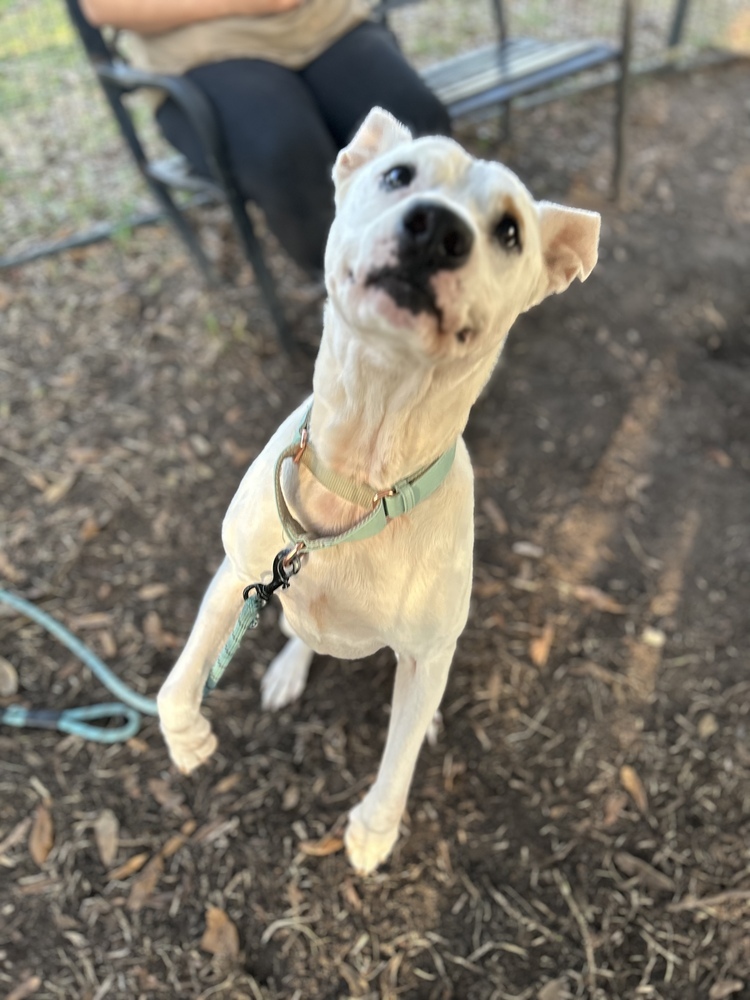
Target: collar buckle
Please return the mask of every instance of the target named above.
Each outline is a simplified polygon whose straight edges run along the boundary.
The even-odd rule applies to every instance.
[[[374,509],[383,499],[394,496],[397,493],[394,487],[389,488],[378,491],[373,495],[372,504]]]
[[[301,429],[299,445],[297,450],[293,457],[294,464],[299,464],[307,447],[308,441],[308,430],[306,426]]]

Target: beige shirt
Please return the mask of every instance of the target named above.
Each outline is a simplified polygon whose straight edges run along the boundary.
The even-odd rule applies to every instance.
[[[195,23],[154,35],[130,35],[128,50],[135,65],[157,72],[177,74],[203,64],[235,58],[262,58],[292,69],[299,69],[311,62],[339,38],[358,24],[368,19],[372,8],[366,0],[304,0],[300,5],[284,13],[262,16],[236,16]]]

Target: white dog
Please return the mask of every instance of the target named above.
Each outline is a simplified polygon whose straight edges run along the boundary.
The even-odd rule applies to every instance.
[[[373,498],[351,502],[322,484],[305,463],[284,462],[280,474],[283,502],[310,537],[336,535],[364,518],[394,487],[457,445],[453,464],[435,491],[372,537],[301,554],[301,569],[280,594],[289,641],[263,678],[263,706],[277,709],[301,694],[314,651],[345,659],[364,657],[386,645],[396,651],[397,665],[389,730],[377,779],[363,800],[351,810],[345,835],[346,850],[353,868],[368,874],[388,856],[395,842],[420,746],[441,701],[456,643],[467,621],[472,580],[473,473],[462,435],[471,407],[491,373],[515,317],[550,294],[563,291],[576,276],[584,281],[596,263],[600,216],[534,200],[513,173],[497,163],[476,160],[449,138],[417,138],[387,113],[375,108],[334,164],[337,212],[326,250],[327,302],[323,337],[314,372],[313,395],[281,425],[244,477],[222,525],[226,557],[207,591],[187,645],[157,697],[161,724],[173,762],[187,773],[211,756],[217,742],[199,707],[208,671],[242,608],[244,586],[267,575],[276,554],[288,544],[275,500],[275,469],[279,455],[292,445],[311,406],[307,442],[318,466],[352,484],[368,484]]]

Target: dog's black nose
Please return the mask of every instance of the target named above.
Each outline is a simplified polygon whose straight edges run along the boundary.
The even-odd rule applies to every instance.
[[[431,270],[456,269],[466,263],[471,252],[474,238],[471,230],[464,220],[444,205],[423,201],[412,206],[401,221],[400,246],[403,255],[426,266]]]

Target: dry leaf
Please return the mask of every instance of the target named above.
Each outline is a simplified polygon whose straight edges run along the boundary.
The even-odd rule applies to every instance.
[[[728,469],[733,466],[733,461],[730,455],[721,449],[715,448],[707,450],[707,457],[715,464],[721,468]]]
[[[744,989],[745,982],[737,980],[719,980],[711,986],[708,996],[710,1000],[722,1000]]]
[[[54,845],[54,826],[49,808],[44,804],[40,804],[36,810],[29,839],[29,851],[32,858],[37,865],[42,866],[49,855]]]
[[[214,787],[212,795],[219,795],[224,794],[232,790],[242,779],[243,775],[239,772],[235,772],[221,779]]]
[[[42,979],[37,975],[32,975],[16,987],[7,995],[6,1000],[25,1000],[38,990],[42,984]]]
[[[532,661],[536,667],[541,668],[545,666],[548,660],[555,633],[554,626],[549,622],[545,624],[540,636],[530,641],[529,646],[529,654]]]
[[[344,844],[342,836],[332,833],[327,833],[323,837],[316,841],[307,840],[300,843],[299,847],[302,852],[308,856],[321,857],[327,856],[338,852],[343,849]]]
[[[477,596],[481,598],[491,597],[503,592],[506,588],[501,582],[494,580],[476,580],[473,585],[473,593]]]
[[[290,785],[285,790],[283,795],[281,807],[285,812],[293,809],[299,804],[300,798],[300,788],[296,785]]]
[[[624,614],[627,609],[622,605],[597,587],[586,585],[578,585],[572,588],[573,596],[582,603],[591,605],[596,610],[613,614]]]
[[[85,542],[89,541],[98,536],[101,530],[100,526],[96,518],[92,516],[88,516],[79,529],[79,538]]]
[[[560,978],[547,982],[540,990],[536,1000],[569,1000],[572,996],[567,987],[567,980],[564,978]]]
[[[14,566],[6,555],[0,549],[0,573],[13,583],[18,583],[23,582],[24,574]]]
[[[606,829],[610,828],[618,822],[628,801],[628,797],[624,792],[616,791],[607,796],[604,806],[604,817],[601,825]]]
[[[646,813],[648,809],[648,801],[646,791],[640,778],[634,768],[629,765],[623,765],[620,770],[620,779],[622,786],[628,793],[631,797],[641,813]]]
[[[94,833],[95,841],[100,858],[105,867],[109,867],[116,857],[119,846],[119,821],[112,810],[104,809],[97,817],[94,823]]]
[[[140,911],[156,887],[164,868],[164,859],[161,854],[156,854],[148,863],[139,874],[132,884],[131,891],[126,906],[129,911],[134,912]]]
[[[698,734],[701,739],[706,740],[715,734],[719,729],[719,725],[715,717],[712,713],[708,712],[702,716],[698,722],[697,727]]]
[[[12,663],[0,655],[0,697],[6,698],[16,694],[18,687],[18,675],[16,670]]]
[[[165,583],[160,583],[154,582],[143,586],[138,590],[137,595],[139,599],[147,601],[156,599],[169,594],[169,585]]]
[[[126,879],[142,869],[149,857],[148,852],[143,852],[132,856],[117,868],[108,873],[107,877],[109,881],[117,881]]]
[[[236,960],[239,954],[239,935],[236,927],[224,910],[214,906],[209,906],[206,910],[206,929],[201,939],[200,948],[211,954]]]

